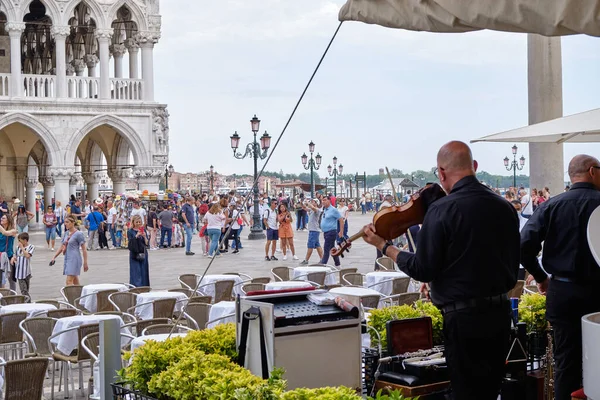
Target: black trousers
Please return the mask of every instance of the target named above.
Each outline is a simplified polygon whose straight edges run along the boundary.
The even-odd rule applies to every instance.
[[[453,398],[457,400],[497,400],[501,384],[505,371],[505,362],[509,347],[511,323],[511,311],[509,302],[504,302],[500,305],[483,308],[469,308],[444,314],[444,330],[446,358],[450,373]]]
[[[554,383],[556,400],[570,400],[572,392],[582,387],[582,338],[581,317],[587,314],[600,311],[600,297],[594,291],[598,290],[597,282],[578,284],[551,280],[547,294],[547,305],[546,316],[554,331],[555,345],[554,343],[555,377]]]

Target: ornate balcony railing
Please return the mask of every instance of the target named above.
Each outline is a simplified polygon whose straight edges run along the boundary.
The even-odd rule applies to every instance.
[[[24,91],[23,93],[25,97],[42,98],[52,98],[56,96],[56,76],[52,75],[34,75],[24,74],[23,77],[24,87]]]
[[[143,80],[139,79],[132,79],[114,78],[110,78],[111,92],[111,99],[126,100],[130,100],[141,101],[143,98]]]
[[[10,74],[0,74],[0,97],[9,97],[10,95]]]
[[[99,78],[95,77],[73,76],[67,76],[67,95],[69,98],[84,99],[97,99],[99,96]]]

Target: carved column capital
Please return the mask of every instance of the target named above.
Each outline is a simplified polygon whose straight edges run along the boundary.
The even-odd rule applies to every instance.
[[[75,72],[76,73],[80,73],[84,71],[87,66],[83,59],[75,59],[71,61],[71,64]]]
[[[25,23],[19,22],[9,22],[5,24],[5,31],[9,33],[9,36],[14,37],[20,37],[20,36],[25,29]]]
[[[136,38],[134,37],[135,38],[130,38],[125,41],[125,46],[129,52],[136,52],[138,51],[140,46]]]
[[[53,25],[51,29],[51,34],[54,38],[61,37],[65,38],[70,35],[71,31],[71,27],[69,26],[55,26]]]
[[[131,169],[112,168],[108,170],[108,174],[110,178],[113,182],[121,182],[126,180],[130,178],[131,176]]]
[[[75,172],[75,168],[71,167],[56,167],[52,168],[48,168],[47,172],[47,176],[49,176],[53,178],[53,180],[67,180],[71,178]]]
[[[95,184],[99,183],[102,178],[106,175],[100,172],[85,172],[81,174],[83,178],[88,185]]]
[[[49,186],[54,186],[55,184],[54,177],[47,175],[46,176],[40,177],[41,182],[44,187]]]
[[[93,68],[98,64],[99,60],[99,58],[94,54],[86,54],[84,57],[84,62],[87,66],[89,68]]]
[[[122,44],[115,44],[110,46],[110,50],[112,54],[115,58],[122,57],[123,55],[126,51],[126,46]]]
[[[32,188],[36,188],[39,182],[38,178],[31,177],[27,177],[25,181],[26,188],[30,189]]]
[[[98,40],[110,40],[112,37],[114,30],[111,28],[107,29],[96,29],[95,31],[95,35]]]
[[[164,174],[164,167],[158,167],[151,166],[147,167],[138,167],[134,168],[133,176],[138,180],[143,179],[150,179],[161,178]]]
[[[135,37],[137,42],[139,43],[140,47],[153,47],[159,40],[161,36],[161,33],[156,31],[139,31]]]
[[[69,181],[69,185],[73,185],[74,186],[78,185],[79,181],[79,177],[76,175],[74,175],[70,177]]]

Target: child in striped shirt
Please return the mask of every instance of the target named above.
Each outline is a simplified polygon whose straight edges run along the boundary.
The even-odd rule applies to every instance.
[[[16,253],[13,257],[13,263],[15,270],[15,278],[18,282],[21,294],[27,296],[28,298],[27,302],[30,302],[30,297],[29,293],[31,273],[30,260],[34,252],[35,248],[34,244],[29,244],[29,236],[27,232],[24,232],[18,235],[18,247]]]

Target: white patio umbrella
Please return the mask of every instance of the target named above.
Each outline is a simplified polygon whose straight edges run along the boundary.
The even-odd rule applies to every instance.
[[[472,143],[485,141],[488,142],[518,142],[541,143],[579,143],[600,142],[600,109],[592,110],[531,125],[478,138],[471,141]]]

